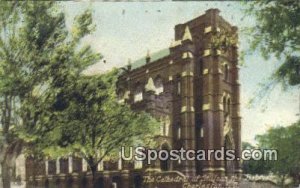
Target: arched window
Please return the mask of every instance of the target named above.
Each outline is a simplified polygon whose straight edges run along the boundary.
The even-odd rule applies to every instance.
[[[163,136],[164,134],[164,132],[165,128],[163,123],[161,123],[160,130],[160,135]]]
[[[161,126],[160,128],[161,136],[168,136],[169,132],[170,124],[170,120],[169,116],[164,116],[166,117],[162,117],[160,118]]]
[[[163,87],[163,80],[159,77],[158,76],[155,80],[154,84],[155,86],[155,94],[158,95],[163,92],[164,88]]]
[[[178,125],[177,130],[177,138],[178,140],[181,139],[181,133],[182,129],[181,131],[181,127],[182,126]]]
[[[228,97],[224,96],[223,97],[223,106],[224,122],[224,126],[230,122],[228,122],[230,118],[230,98],[227,96]]]
[[[229,116],[231,112],[231,103],[230,98],[228,98],[227,103],[227,112]]]
[[[181,93],[181,83],[180,79],[178,79],[177,84],[177,95],[180,95]]]
[[[181,94],[182,89],[181,86],[182,85],[181,82],[181,75],[180,74],[176,74],[174,81],[175,81],[174,84],[174,93],[180,96]]]
[[[224,78],[227,82],[229,75],[229,69],[228,64],[225,64],[224,69]]]
[[[200,131],[200,137],[203,138],[204,136],[203,128],[201,126]]]
[[[169,134],[170,122],[170,118],[167,114],[167,117],[166,115],[164,119],[165,131],[165,136],[168,136]]]
[[[134,102],[138,102],[143,100],[143,90],[141,86],[142,85],[137,84],[136,91],[135,89],[134,96]]]
[[[224,115],[227,111],[226,98],[224,95],[223,100],[223,107]]]

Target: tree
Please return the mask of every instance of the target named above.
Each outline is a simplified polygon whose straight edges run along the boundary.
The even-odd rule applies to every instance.
[[[267,133],[263,135],[257,135],[257,139],[259,142],[260,147],[265,148],[270,148],[278,150],[278,160],[270,162],[270,171],[282,178],[280,184],[284,187],[284,181],[288,176],[292,176],[295,184],[299,184],[300,162],[299,164],[300,158],[300,141],[299,137],[300,133],[300,121],[287,127],[277,127],[269,129]]]
[[[265,175],[269,174],[270,170],[270,166],[268,161],[264,161],[262,158],[261,160],[257,160],[249,159],[251,160],[243,161],[243,171],[245,174],[258,175],[256,174]],[[242,149],[245,150],[252,150],[257,149],[256,147],[247,142],[243,142],[242,145]]]
[[[258,49],[266,60],[273,54],[282,61],[282,65],[276,70],[267,82],[263,84],[261,93],[262,97],[271,91],[278,83],[282,83],[286,87],[296,86],[300,84],[300,54],[299,56],[300,48],[300,5],[298,1],[290,0],[273,1],[269,0],[258,0],[247,3],[248,7],[246,13],[247,15],[256,17],[256,25],[248,30],[251,37],[251,42],[250,51],[253,52]]]
[[[96,173],[98,164],[107,157],[113,157],[118,156],[121,146],[136,146],[138,143],[146,145],[151,144],[151,140],[157,131],[159,127],[155,119],[144,112],[137,113],[132,111],[128,104],[119,104],[115,93],[116,89],[115,86],[118,71],[114,70],[104,75],[96,76],[82,76],[71,85],[64,89],[63,92],[54,104],[57,105],[64,105],[64,111],[55,107],[55,111],[50,110],[56,117],[54,121],[49,121],[51,129],[46,131],[40,129],[40,136],[35,142],[35,147],[40,148],[45,156],[58,157],[71,155],[83,158],[87,163],[93,175],[94,185],[96,180]],[[40,118],[48,118],[48,113],[46,116]]]
[[[40,122],[40,116],[43,115],[43,108],[47,109],[50,104],[47,98],[51,98],[50,94],[56,97],[65,84],[61,83],[70,83],[73,79],[78,77],[85,68],[99,60],[100,55],[92,52],[89,46],[85,47],[79,44],[82,38],[93,31],[92,17],[90,12],[86,11],[76,18],[71,32],[66,27],[64,14],[56,2],[7,2],[1,1],[0,4],[0,103],[1,113],[0,111],[1,127],[0,160],[2,171],[3,187],[10,188],[11,170],[14,160],[22,150],[23,146],[30,146],[31,141],[35,139]]]

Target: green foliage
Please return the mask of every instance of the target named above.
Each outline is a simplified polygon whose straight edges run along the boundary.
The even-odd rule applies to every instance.
[[[262,135],[258,135],[256,138],[259,144],[258,147],[262,149],[275,149],[278,153],[276,161],[267,161],[261,160],[257,161],[251,160],[247,161],[243,161],[243,167],[244,173],[253,175],[260,174],[266,175],[272,173],[277,175],[281,178],[278,184],[285,186],[284,182],[290,175],[294,180],[294,184],[297,185],[299,184],[300,162],[300,121],[299,121],[287,127],[276,127],[269,129],[267,133]],[[243,149],[255,149],[257,148],[248,143],[243,143]]]
[[[66,26],[65,19],[65,15],[56,2],[19,2],[1,1],[0,4],[0,110],[1,125],[0,160],[2,166],[10,163],[20,152],[23,146],[27,146],[28,149],[40,150],[39,146],[33,148],[32,145],[39,137],[40,131],[48,131],[50,122],[57,116],[49,110],[52,106],[57,108],[58,103],[53,104],[55,98],[59,98],[63,90],[72,83],[74,79],[78,78],[86,67],[97,62],[100,58],[100,54],[94,53],[89,46],[82,46],[80,43],[82,38],[88,34],[93,30],[91,11],[85,11],[75,19],[74,26],[76,32],[69,31]],[[9,175],[4,171],[6,178],[4,187],[9,187]],[[5,165],[5,169],[10,168]]]
[[[260,160],[256,160],[250,159],[252,160],[244,161],[243,162],[243,171],[245,174],[260,175],[265,175],[269,174],[270,170],[270,165],[268,161]],[[249,150],[258,149],[249,143],[245,142],[243,142],[242,145],[242,149],[245,150],[245,149]]]
[[[275,80],[277,83],[280,82],[292,86],[300,84],[299,52],[300,50],[300,5],[298,1],[290,0],[271,1],[257,0],[247,4],[249,8],[248,8],[246,13],[250,16],[255,15],[257,24],[253,27],[249,29],[249,34],[252,38],[250,51],[259,50],[264,58],[268,59],[273,53],[279,59],[286,59],[283,64],[274,74],[271,78]]]
[[[116,157],[121,146],[127,146],[141,143],[148,145],[157,127],[157,122],[146,113],[134,113],[128,105],[116,103],[115,82],[119,71],[115,70],[105,75],[90,77],[81,74],[87,67],[99,61],[100,55],[92,51],[90,46],[81,46],[81,39],[92,32],[95,28],[92,22],[92,15],[90,9],[75,17],[71,31],[66,28],[65,15],[56,2],[1,2],[0,13],[1,18],[0,27],[0,113],[2,130],[1,131],[1,151],[0,160],[1,164],[14,159],[7,154],[14,153],[15,158],[23,148],[23,152],[33,155],[37,158],[66,156],[71,154],[84,158],[94,173],[98,163],[106,157]],[[6,182],[5,187],[9,187],[9,173],[2,173]]]
[[[278,150],[278,160],[270,162],[270,171],[284,178],[288,175],[294,177],[294,180],[297,181],[300,170],[300,136],[299,138],[300,132],[300,121],[287,127],[278,127],[269,129],[266,134],[257,136],[257,139],[261,148],[270,148]]]
[[[151,140],[159,127],[157,121],[144,112],[139,113],[133,112],[127,104],[119,104],[117,101],[115,84],[118,73],[117,69],[104,75],[96,76],[82,76],[73,82],[68,89],[64,89],[61,97],[57,98],[59,105],[64,105],[62,110],[61,106],[50,109],[55,115],[55,119],[50,121],[49,125],[50,127],[47,131],[41,130],[38,138],[35,142],[46,156],[57,157],[70,154],[84,158],[87,162],[91,169],[97,166],[99,162],[105,158],[116,159],[121,146],[134,146],[139,143],[146,145],[151,144]],[[48,114],[45,114],[44,118],[48,118]]]
[[[237,45],[238,41],[238,37],[236,33],[233,34],[224,30],[220,30],[222,31],[217,31],[213,32],[211,40],[211,48],[213,49],[217,49],[221,50],[225,52],[231,47],[235,45]]]
[[[284,85],[292,85],[290,86],[298,85],[300,82],[300,57],[298,56],[288,56],[286,59],[286,60],[278,69],[274,74],[274,78],[279,82],[280,82]]]
[[[270,54],[275,53],[278,58],[282,55],[288,55],[300,50],[300,31],[299,33],[300,20],[298,19],[300,16],[300,7],[299,2],[292,0],[270,1],[260,0],[250,3],[250,7],[247,12],[256,16],[257,25],[251,30],[253,38],[252,45],[252,49],[260,49],[265,58],[269,57]]]
[[[245,54],[251,55],[254,52],[258,52],[266,59],[268,59],[274,55],[281,64],[268,79],[262,81],[260,87],[249,102],[249,106],[253,106],[255,104],[263,102],[263,110],[265,110],[267,106],[266,104],[273,90],[280,84],[284,90],[300,84],[300,68],[299,64],[300,54],[299,56],[300,48],[300,5],[298,1],[290,0],[281,0],[277,1],[263,0],[258,0],[254,1],[247,1],[245,12],[247,16],[256,17],[256,22],[255,26],[246,28],[244,29],[246,35],[250,36],[250,48],[244,51],[242,56],[240,56],[243,62]]]

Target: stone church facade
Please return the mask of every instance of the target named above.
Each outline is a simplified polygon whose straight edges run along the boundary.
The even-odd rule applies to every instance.
[[[235,150],[237,158],[241,156],[241,128],[240,105],[240,92],[238,58],[238,46],[234,43],[224,49],[213,46],[214,37],[223,32],[237,37],[237,28],[232,26],[220,16],[218,9],[208,9],[205,14],[189,21],[175,26],[175,39],[169,48],[153,53],[148,52],[146,56],[125,66],[117,82],[117,93],[119,102],[129,103],[133,109],[138,111],[145,110],[161,121],[160,135],[157,139],[161,149],[170,149],[202,150],[227,148]],[[149,166],[142,163],[135,163],[123,161],[112,162],[107,160],[100,164],[98,169],[99,187],[148,187],[142,184],[143,176],[148,175],[180,174],[182,176],[191,177],[199,175],[238,175],[242,174],[240,161],[219,161],[215,160],[199,161],[180,160],[178,161],[156,161]],[[51,187],[50,185],[65,187],[87,187],[92,178],[83,160],[69,157],[69,159],[59,159],[55,161],[36,162],[32,159],[26,159],[26,178],[29,186]]]
[[[238,157],[240,156],[241,138],[241,120],[239,112],[240,105],[239,96],[240,85],[238,81],[238,64],[237,45],[232,45],[225,51],[221,49],[214,49],[211,44],[213,35],[218,32],[224,31],[228,33],[236,34],[237,28],[232,26],[219,16],[219,10],[215,9],[210,9],[203,15],[190,21],[175,26],[175,40],[169,48],[160,51],[152,55],[148,52],[145,58],[129,64],[120,77],[118,83],[118,95],[120,100],[124,100],[131,105],[134,110],[144,110],[152,114],[163,122],[161,129],[161,134],[159,140],[162,149],[179,149],[183,147],[184,149],[195,150],[220,149],[224,147],[228,149],[235,149]],[[154,164],[155,168],[163,170],[177,170],[188,176],[210,173],[225,174],[232,174],[241,172],[240,162],[213,161],[186,161],[170,162],[170,164]]]

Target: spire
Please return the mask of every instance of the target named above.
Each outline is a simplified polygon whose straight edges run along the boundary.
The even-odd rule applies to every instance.
[[[184,34],[182,39],[183,41],[186,40],[191,40],[192,42],[192,38],[189,27],[187,26],[186,26]]]
[[[147,50],[146,61],[146,63],[149,63],[151,61],[150,52],[151,51]]]
[[[132,67],[131,63],[131,59],[129,57],[127,65],[129,71],[130,69],[131,71],[131,65]]]

